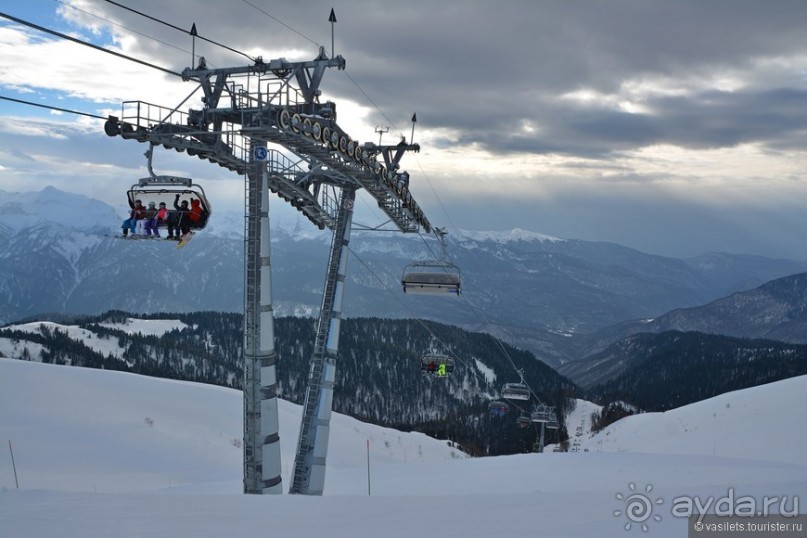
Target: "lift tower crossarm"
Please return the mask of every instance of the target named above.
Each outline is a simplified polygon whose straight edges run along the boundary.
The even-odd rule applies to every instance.
[[[184,79],[198,81],[204,94],[204,107],[186,114],[140,102],[124,103],[123,120],[111,117],[104,129],[111,136],[117,135],[184,151],[243,174],[248,170],[243,152],[248,143],[233,144],[234,141],[249,139],[281,145],[303,159],[310,167],[328,171],[303,187],[291,176],[271,175],[268,188],[293,205],[319,227],[333,228],[337,216],[333,203],[318,199],[323,182],[364,189],[374,198],[391,223],[406,234],[422,230],[431,233],[431,225],[408,189],[409,174],[400,169],[400,161],[406,151],[419,151],[419,145],[404,142],[391,146],[355,142],[336,122],[336,106],[333,102],[320,103],[320,85],[327,67],[345,68],[343,57],[327,58],[322,48],[318,57],[311,61],[291,62],[281,58],[267,63],[259,59],[254,65],[208,69],[203,58],[195,69],[188,68],[183,71]],[[239,76],[260,78],[258,93],[248,93],[235,84]],[[231,106],[222,106],[224,92],[229,93]],[[126,105],[136,113],[127,114]]]
[[[199,81],[212,74],[229,76],[234,75],[263,75],[271,72],[279,78],[285,78],[290,73],[306,69],[314,69],[316,74],[313,78],[315,89],[317,89],[322,78],[325,68],[336,67],[340,70],[345,70],[346,60],[340,55],[333,58],[323,58],[322,48],[320,55],[312,61],[290,62],[283,58],[270,60],[268,64],[260,58],[252,65],[225,68],[207,69],[205,59],[200,57],[200,64],[195,68],[186,68],[181,72],[183,80],[188,81],[192,79]]]

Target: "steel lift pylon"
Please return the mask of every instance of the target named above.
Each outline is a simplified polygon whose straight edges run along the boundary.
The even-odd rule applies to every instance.
[[[556,414],[555,407],[539,403],[538,405],[533,408],[530,418],[533,423],[540,423],[540,429],[537,452],[543,452],[545,445],[545,433],[546,429],[559,429],[559,425]]]
[[[289,493],[321,495],[324,489],[326,462],[338,348],[344,291],[355,191],[346,187],[342,192],[331,248],[320,313],[317,326],[315,343],[303,408],[303,414]]]
[[[178,110],[139,101],[124,102],[120,116],[110,116],[103,128],[108,135],[170,148],[208,161],[245,176],[244,403],[244,493],[275,494],[283,492],[279,443],[277,367],[280,360],[275,350],[271,281],[269,210],[270,191],[294,207],[320,229],[331,229],[333,236],[292,477],[290,493],[320,495],[323,491],[342,307],[354,201],[358,190],[364,189],[377,203],[393,229],[405,233],[432,232],[432,226],[408,189],[409,174],[400,169],[400,161],[406,151],[419,151],[419,146],[402,140],[394,146],[359,142],[351,138],[336,122],[336,103],[321,101],[320,83],[327,68],[345,69],[345,60],[340,56],[327,57],[323,47],[312,61],[290,62],[282,58],[265,62],[259,57],[252,66],[208,69],[202,57],[196,67],[183,70],[183,80],[197,82],[203,94],[201,109]]]

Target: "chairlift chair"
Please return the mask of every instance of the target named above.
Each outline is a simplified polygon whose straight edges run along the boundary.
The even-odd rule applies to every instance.
[[[127,197],[130,208],[134,208],[136,200],[140,200],[144,207],[148,207],[152,201],[155,207],[159,207],[160,203],[164,203],[169,212],[175,212],[174,203],[179,195],[179,203],[186,200],[190,209],[193,200],[198,200],[201,212],[200,218],[196,221],[188,219],[183,222],[191,228],[197,230],[203,229],[206,225],[212,212],[211,204],[207,198],[203,189],[200,185],[193,183],[193,179],[168,175],[155,175],[152,168],[153,144],[145,154],[148,159],[148,166],[149,176],[142,178],[128,190]]]
[[[443,229],[435,228],[434,230],[442,251],[441,259],[434,261],[418,261],[405,267],[401,280],[404,293],[439,295],[459,295],[461,291],[461,274],[459,268],[448,260],[444,239],[446,233]]]
[[[556,408],[542,404],[534,408],[531,414],[531,418],[532,422],[541,423],[547,423],[547,427],[552,428],[551,423],[557,424],[557,419],[555,413],[555,409]]]
[[[461,278],[459,268],[451,264],[443,262],[416,262],[405,269],[401,280],[404,293],[415,294],[444,295],[448,294],[459,295],[461,290]]]
[[[493,401],[488,404],[489,414],[490,412],[491,416],[498,417],[502,417],[506,415],[509,410],[509,406],[506,402],[500,401]]]
[[[509,400],[529,400],[531,396],[531,391],[528,385],[524,381],[523,371],[519,370],[520,381],[517,383],[505,383],[505,384],[502,390],[502,398]]]
[[[530,426],[532,422],[530,416],[526,415],[527,414],[523,414],[516,418],[517,424],[520,428],[526,428]]]
[[[526,384],[520,382],[518,383],[506,383],[502,390],[502,398],[509,400],[529,400],[531,396],[531,392],[529,388]]]
[[[421,372],[427,375],[431,375],[437,377],[447,377],[453,372],[454,366],[454,359],[444,354],[426,354],[421,359]]]

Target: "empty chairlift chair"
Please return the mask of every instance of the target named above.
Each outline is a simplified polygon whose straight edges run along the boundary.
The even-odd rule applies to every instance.
[[[531,418],[532,422],[541,423],[546,423],[548,428],[552,429],[556,429],[559,427],[554,407],[541,404],[534,408],[531,414]]]
[[[448,261],[443,237],[446,233],[443,229],[434,229],[442,250],[442,257],[435,261],[423,261],[415,262],[405,268],[401,280],[404,293],[415,294],[444,295],[459,295],[461,291],[461,274],[459,268]]]
[[[531,392],[528,386],[523,383],[506,383],[502,390],[502,398],[509,400],[529,400],[531,396]]]
[[[454,366],[454,359],[444,354],[426,354],[421,359],[421,372],[427,375],[431,375],[437,377],[447,377],[453,372]]]
[[[502,398],[509,400],[529,400],[531,396],[531,391],[528,385],[524,381],[523,372],[519,370],[520,382],[516,383],[506,383],[502,390]]]
[[[461,290],[461,278],[459,270],[455,265],[438,262],[417,262],[406,268],[401,280],[404,292],[409,294],[452,295],[459,295]]]

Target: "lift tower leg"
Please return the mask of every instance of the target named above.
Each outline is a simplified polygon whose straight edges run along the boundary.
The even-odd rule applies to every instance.
[[[323,299],[318,322],[316,337],[303,409],[303,415],[294,466],[292,481],[289,492],[293,494],[322,495],[324,488],[326,462],[338,347],[347,259],[355,194],[355,189],[343,188],[331,247]]]
[[[545,436],[546,422],[541,422],[540,439],[538,452],[543,453],[545,445]]]
[[[251,160],[246,180],[247,186],[245,237],[244,359],[244,494],[282,494],[276,370],[277,355],[274,346],[274,334],[271,289],[271,277],[267,162],[255,160],[256,153],[265,155],[266,143],[253,139],[251,146]],[[256,152],[257,147],[264,148]]]

